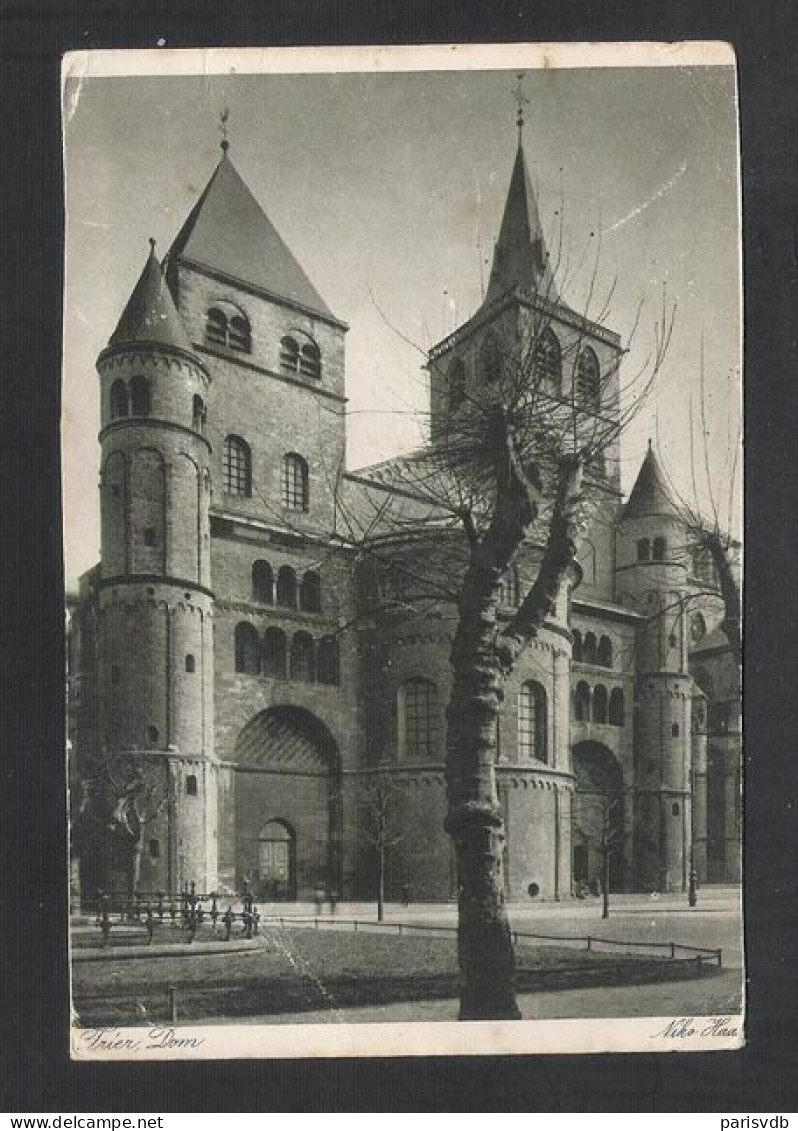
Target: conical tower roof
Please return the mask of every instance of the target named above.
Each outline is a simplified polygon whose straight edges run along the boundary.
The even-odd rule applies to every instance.
[[[183,259],[249,285],[323,316],[337,321],[235,168],[227,152],[227,146],[223,146],[223,156],[205,189],[180,230],[168,253],[169,263]]]
[[[539,215],[536,197],[530,179],[523,148],[519,143],[511,178],[498,240],[495,247],[492,269],[485,302],[490,303],[516,288],[536,293],[554,302],[558,299]]]
[[[673,502],[667,488],[664,475],[649,440],[649,446],[638,476],[625,507],[623,515],[623,519],[638,518],[653,515],[678,516],[679,512]]]
[[[151,239],[151,249],[143,270],[109,342],[111,346],[136,342],[145,342],[174,347],[190,352],[191,346],[185,327],[176,308],[162,271],[161,265],[155,254],[155,241]]]

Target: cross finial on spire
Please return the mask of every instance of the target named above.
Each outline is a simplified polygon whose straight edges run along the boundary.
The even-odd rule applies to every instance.
[[[222,140],[220,144],[223,153],[226,153],[229,148],[229,142],[227,139],[227,135],[228,131],[227,124],[229,116],[229,107],[226,106],[220,113],[220,128],[222,135]]]
[[[517,74],[517,82],[513,92],[516,101],[517,109],[517,116],[516,123],[518,130],[519,146],[521,142],[524,123],[524,106],[529,104],[530,100],[523,92],[522,82],[525,74],[522,72]]]

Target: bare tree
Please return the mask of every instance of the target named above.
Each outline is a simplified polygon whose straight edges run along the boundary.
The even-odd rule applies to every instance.
[[[614,857],[622,856],[625,839],[623,797],[621,791],[605,789],[597,792],[584,793],[580,795],[578,808],[574,810],[572,834],[574,842],[582,841],[588,848],[593,847],[601,859],[602,919],[608,919],[610,912],[609,899],[612,861]]]
[[[360,815],[359,832],[374,853],[377,873],[377,917],[379,922],[384,921],[386,863],[388,852],[402,841],[401,808],[405,798],[405,790],[401,783],[383,773],[378,772],[361,780],[358,791],[358,799]]]
[[[623,430],[640,409],[664,362],[676,314],[663,303],[649,356],[622,387],[619,380],[620,348],[591,385],[582,369],[583,349],[599,326],[585,314],[568,313],[573,332],[564,354],[562,380],[554,387],[546,360],[546,333],[559,309],[545,293],[512,293],[515,304],[500,341],[484,331],[489,350],[476,380],[466,384],[438,359],[430,361],[431,379],[448,392],[448,411],[434,420],[431,445],[407,458],[392,461],[372,475],[358,510],[343,508],[342,539],[358,547],[360,562],[370,565],[372,612],[422,618],[441,605],[456,608],[456,624],[450,656],[452,680],[447,712],[447,829],[455,845],[459,898],[459,956],[461,971],[460,1019],[519,1018],[514,986],[514,955],[502,888],[503,823],[494,774],[497,726],[506,683],[523,652],[554,609],[576,557],[579,542],[603,476],[602,464]],[[521,551],[534,556],[535,568],[509,620],[497,616],[502,588]],[[603,321],[610,307],[606,301],[599,316]],[[593,298],[594,274],[587,299]]]
[[[81,825],[94,830],[109,844],[115,842],[121,844],[126,864],[128,889],[131,893],[137,890],[140,880],[142,855],[147,832],[156,825],[169,804],[169,791],[163,767],[149,763],[134,752],[122,752],[97,762],[92,768],[92,772],[83,778],[80,807]]]

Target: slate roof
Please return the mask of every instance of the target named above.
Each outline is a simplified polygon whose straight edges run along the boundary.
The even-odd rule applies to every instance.
[[[338,322],[272,224],[236,169],[226,151],[168,252],[168,261],[187,260],[263,291]]]
[[[170,293],[159,261],[155,254],[155,241],[151,240],[151,250],[141,274],[125,307],[118,324],[109,341],[109,345],[138,342],[145,342],[177,347],[188,351],[192,348],[184,325]]]
[[[491,303],[517,287],[534,292],[554,302],[559,301],[554,282],[534,191],[532,187],[523,149],[519,144],[508,191],[499,237],[495,247],[492,269],[485,302]]]
[[[670,515],[678,517],[679,513],[671,498],[667,488],[664,474],[649,442],[649,447],[623,513],[623,519],[642,517],[649,515]]]

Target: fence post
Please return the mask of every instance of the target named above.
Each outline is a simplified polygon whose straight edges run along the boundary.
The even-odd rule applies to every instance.
[[[591,936],[587,935],[587,949],[589,952],[592,948],[592,941]]]
[[[671,940],[670,947],[670,956],[673,960],[675,957],[675,943]]]
[[[717,962],[718,968],[721,968],[722,964],[722,952],[719,947],[716,952]]]
[[[178,1019],[177,1012],[177,987],[173,985],[168,988],[170,1015],[170,1019],[172,1023],[176,1023]]]

